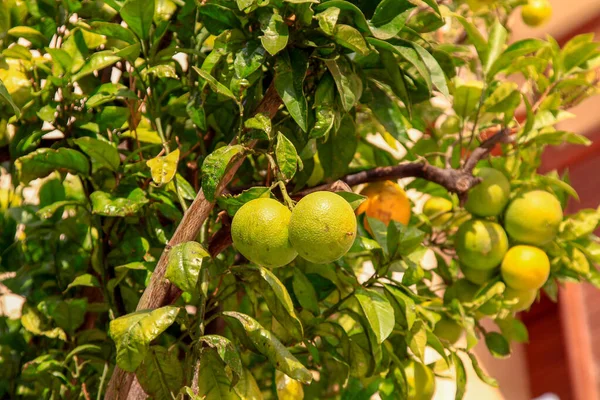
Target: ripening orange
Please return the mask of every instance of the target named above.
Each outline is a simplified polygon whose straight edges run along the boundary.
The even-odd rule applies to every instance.
[[[391,220],[399,222],[407,226],[411,216],[411,204],[404,190],[396,183],[392,181],[382,181],[369,184],[359,193],[368,197],[359,207],[356,211],[358,215],[365,213],[369,217],[378,219],[388,225]],[[370,231],[367,223],[365,220],[365,228]]]

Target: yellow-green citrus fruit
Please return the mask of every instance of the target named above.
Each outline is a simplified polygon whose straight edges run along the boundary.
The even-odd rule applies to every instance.
[[[397,183],[390,181],[384,181],[368,184],[361,192],[361,194],[368,197],[359,207],[356,211],[358,215],[365,213],[369,217],[378,219],[388,225],[391,220],[407,225],[410,219],[411,213],[411,207],[410,202],[405,192]],[[367,223],[365,223],[367,229],[370,231]]]
[[[427,216],[433,226],[441,226],[447,223],[452,217],[452,213],[453,205],[451,201],[445,198],[439,197],[432,197],[427,200],[423,206],[423,214]]]
[[[553,240],[557,233],[561,222],[563,218],[563,213],[560,203],[556,197],[546,191],[538,190],[534,190],[522,194],[515,198],[508,206],[505,214],[504,225],[509,236],[517,242],[537,246],[543,246]]]
[[[404,370],[408,386],[408,393],[407,400],[431,400],[435,392],[435,377],[432,371],[426,366],[411,360],[405,367]]]
[[[291,214],[288,208],[275,200],[267,198],[260,198],[248,202],[241,207],[234,216],[231,227],[231,233],[234,246],[242,255],[255,264],[273,268],[285,265],[291,262],[298,254],[289,241],[288,226],[290,222]]]
[[[550,262],[545,252],[537,247],[522,245],[518,245],[509,249],[502,261],[501,268],[502,277],[507,286],[519,290],[533,290],[538,289],[543,286],[549,276],[550,270]]]
[[[510,183],[503,173],[493,168],[481,168],[474,174],[482,179],[482,182],[471,189],[468,194],[468,198],[465,204],[465,209],[475,215],[482,217],[498,216],[504,209],[509,200],[510,190]]]
[[[572,248],[569,252],[570,269],[577,271],[580,274],[585,275],[589,273],[590,269],[590,265],[584,253],[580,250],[576,248]]]
[[[506,287],[504,294],[504,299],[507,301],[514,302],[516,299],[516,303],[511,305],[510,308],[512,311],[517,312],[523,311],[529,309],[537,297],[538,290],[534,289],[532,290],[517,290],[510,287]]]
[[[457,322],[450,318],[443,316],[441,320],[436,323],[433,333],[439,338],[447,341],[452,344],[456,343],[460,338],[462,334],[463,329]]]
[[[499,274],[499,268],[496,268],[485,270],[476,269],[470,268],[462,264],[460,267],[463,274],[466,279],[472,283],[478,285],[482,285],[488,282],[492,279]]]
[[[528,25],[532,27],[537,27],[542,25],[549,21],[552,15],[552,6],[548,0],[529,0],[528,4],[524,6],[521,11],[521,15],[524,22]]]
[[[309,187],[315,186],[321,182],[324,177],[324,171],[319,159],[318,155],[314,157],[314,167],[310,177],[309,178],[306,183]]]
[[[356,238],[357,224],[353,209],[345,199],[335,193],[324,191],[319,191],[307,195],[298,202],[292,212],[289,227],[290,241],[295,250],[305,259],[311,262],[319,264],[333,262],[346,254]]]
[[[508,239],[504,230],[499,224],[493,222],[482,220],[470,220],[461,225],[455,236],[455,245],[457,254],[459,259],[462,264],[470,268],[482,270],[487,270],[495,268],[501,263],[508,248]]]

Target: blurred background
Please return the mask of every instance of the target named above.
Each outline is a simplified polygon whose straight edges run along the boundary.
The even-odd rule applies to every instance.
[[[487,386],[478,380],[473,371],[469,371],[467,400],[495,399],[522,400],[532,399],[589,400],[600,400],[600,292],[589,284],[573,285],[568,284],[560,289],[558,303],[554,303],[545,297],[533,305],[530,311],[521,313],[521,319],[528,328],[530,343],[522,345],[514,344],[512,356],[504,361],[492,358],[482,342],[477,350],[478,357],[490,375],[497,379],[501,389],[496,390]],[[562,123],[561,129],[586,135],[594,143],[588,147],[566,145],[548,148],[543,158],[542,172],[557,170],[561,174],[568,169],[572,185],[580,195],[580,203],[572,199],[566,213],[573,213],[583,208],[596,208],[600,202],[600,98],[595,97],[570,110],[576,117]],[[553,36],[561,46],[574,36],[584,33],[594,33],[597,40],[600,35],[600,0],[550,0],[554,10],[552,18],[548,24],[540,28],[530,28],[523,23],[518,13],[514,14],[511,23],[513,31],[512,41],[530,37]],[[436,400],[445,400],[453,398],[454,391],[449,381],[439,381]]]

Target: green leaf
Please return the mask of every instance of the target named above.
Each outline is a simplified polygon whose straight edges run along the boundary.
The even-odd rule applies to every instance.
[[[0,99],[12,107],[13,111],[17,118],[20,118],[20,110],[13,100],[12,97],[8,91],[1,79],[0,82]]]
[[[342,191],[338,192],[334,192],[343,198],[350,204],[354,211],[355,210],[363,203],[363,202],[367,200],[367,197],[353,192],[347,192]]]
[[[136,376],[140,385],[148,395],[157,400],[171,400],[173,395],[179,392],[179,390],[183,383],[184,373],[181,362],[178,357],[178,348],[176,347],[170,349],[160,346],[151,346],[143,361],[136,371]]]
[[[25,303],[23,306],[20,321],[23,327],[26,330],[36,335],[41,335],[53,339],[59,339],[63,341],[67,341],[67,336],[63,329],[57,328],[49,329],[47,321],[36,309]]]
[[[503,82],[487,97],[483,104],[483,110],[486,112],[499,114],[500,113],[509,113],[512,118],[514,112],[521,102],[521,94],[516,83],[510,82]]]
[[[513,43],[507,47],[491,66],[488,71],[488,77],[491,78],[495,76],[499,72],[510,66],[517,58],[537,51],[547,45],[544,41],[537,39],[525,39]]]
[[[247,342],[253,346],[257,351],[267,357],[273,366],[287,375],[305,384],[309,384],[312,380],[312,375],[285,347],[272,333],[266,330],[254,319],[244,314],[232,311],[222,312],[226,320],[237,335],[245,331]]]
[[[470,353],[468,353],[469,356],[471,360],[473,368],[480,380],[492,387],[498,387],[498,382],[493,378],[487,375],[483,369],[481,367],[477,358],[474,354]]]
[[[376,118],[394,138],[402,143],[407,143],[410,141],[405,123],[404,124],[405,118],[402,110],[395,100],[391,98],[388,94],[377,85],[372,82],[369,86],[374,99],[369,105],[373,113]]]
[[[207,82],[211,88],[215,93],[220,94],[232,99],[237,103],[237,99],[234,95],[226,86],[219,82],[209,73],[194,66],[192,67],[200,76],[200,77],[207,81]]]
[[[342,24],[337,24],[334,29],[334,34],[333,34],[335,42],[349,49],[362,55],[366,55],[369,54],[369,49],[365,40],[361,33],[357,30],[351,26]]]
[[[318,303],[318,298],[315,289],[310,281],[299,268],[294,268],[294,273],[292,283],[293,290],[295,295],[303,309],[306,309],[315,315],[319,315],[320,311]]]
[[[245,121],[244,126],[247,129],[252,129],[264,132],[267,139],[271,139],[272,126],[271,121],[266,114],[259,113],[251,118]]]
[[[406,328],[411,329],[417,317],[415,303],[413,299],[394,286],[388,285],[384,285],[386,297],[388,298],[394,309],[395,313],[395,321]]]
[[[262,65],[265,59],[265,49],[256,41],[249,41],[243,49],[236,54],[234,65],[234,69],[238,78],[246,78],[259,69]]]
[[[131,30],[120,25],[119,24],[101,21],[92,21],[88,30],[97,34],[124,41],[130,44],[138,43],[138,40],[134,34]],[[86,29],[85,27],[82,28]]]
[[[383,0],[378,4],[373,16],[369,22],[370,27],[373,34],[376,38],[385,40],[396,36],[403,28],[407,20],[415,5],[406,0]]]
[[[191,399],[214,400],[241,400],[233,389],[231,382],[226,373],[223,362],[219,358],[215,349],[204,349],[200,359],[200,366],[198,374],[198,395],[189,392]]]
[[[489,51],[486,58],[484,65],[484,71],[487,75],[493,65],[499,57],[504,49],[505,44],[507,39],[508,33],[505,27],[501,24],[499,20],[496,20],[491,29],[489,36],[488,45]]]
[[[86,102],[86,108],[92,108],[97,107],[105,103],[120,99],[129,99],[133,100],[138,99],[136,94],[124,85],[120,84],[107,83],[99,86],[91,95]]]
[[[317,139],[326,136],[334,126],[336,119],[336,114],[334,106],[335,94],[335,81],[330,73],[326,73],[320,80],[316,90],[315,97],[316,121],[308,137]]]
[[[39,31],[31,27],[25,26],[15,26],[7,31],[8,35],[18,38],[23,38],[31,42],[34,47],[42,47],[47,44],[48,41],[44,35]]]
[[[82,201],[78,200],[64,200],[60,201],[56,201],[49,205],[41,208],[35,213],[41,218],[46,219],[50,218],[58,211],[62,209],[66,206],[83,206],[85,205]]]
[[[455,400],[462,400],[464,396],[466,391],[467,377],[465,368],[463,363],[459,356],[454,352],[452,352],[452,360],[454,365],[456,377],[456,384],[457,388],[455,396]]]
[[[293,144],[286,136],[279,132],[277,138],[277,143],[275,152],[276,156],[277,165],[281,173],[283,180],[288,181],[294,176],[297,170],[297,164],[298,156],[295,148]]]
[[[95,191],[90,196],[90,201],[92,204],[92,212],[97,215],[116,217],[122,217],[134,215],[140,211],[149,201],[146,197],[145,193],[141,188],[136,188],[128,193],[126,197],[117,197],[111,194],[101,191]]]
[[[303,89],[303,85],[308,66],[308,60],[305,54],[300,50],[294,49],[283,53],[277,58],[275,66],[275,87],[287,110],[298,125],[304,132],[308,132],[308,107],[306,98]]]
[[[94,287],[101,287],[100,283],[96,277],[90,274],[84,274],[78,276],[69,284],[65,290],[65,292],[70,289],[77,286]]]
[[[232,9],[220,4],[214,4],[217,2],[206,2],[197,8],[204,25],[211,34],[218,35],[229,29],[241,27],[241,23],[233,9]]]
[[[71,81],[75,82],[84,77],[91,74],[95,71],[105,68],[115,63],[122,58],[118,56],[109,50],[93,53],[90,57],[79,71],[71,77]]]
[[[351,3],[347,1],[343,0],[332,0],[323,3],[319,5],[315,8],[315,11],[323,11],[333,7],[340,9],[344,14],[351,14],[350,18],[354,23],[357,28],[363,32],[367,33],[371,33],[370,27],[362,11],[358,7]]]
[[[334,60],[326,60],[325,62],[335,81],[344,110],[348,112],[357,104],[362,94],[362,83],[359,77],[353,72],[351,64],[346,57],[342,56]]]
[[[334,132],[332,130],[326,143],[318,144],[318,148],[319,156],[325,175],[332,179],[336,179],[344,175],[348,170],[349,165],[353,158],[357,148],[358,142],[355,132],[354,122],[351,117],[345,116],[342,121],[338,130]]]
[[[496,332],[488,332],[485,336],[485,342],[488,349],[493,356],[497,358],[505,358],[509,356],[511,352],[509,343],[500,333]]]
[[[69,172],[75,174],[80,174],[84,176],[88,176],[90,171],[90,162],[83,154],[78,151],[71,149],[62,147],[55,150],[48,148],[41,148],[21,157],[15,161],[15,165],[20,181],[25,184],[37,178],[42,178],[47,176],[54,171]]]
[[[563,63],[565,72],[569,72],[591,58],[598,55],[599,44],[594,41],[594,34],[590,33],[576,36],[567,42],[563,47],[560,56]]]
[[[122,316],[111,321],[109,327],[109,333],[116,345],[117,351],[116,357],[117,365],[124,370],[130,372],[135,371],[145,358],[149,348],[149,344],[170,326],[173,324],[179,312],[179,307],[166,306],[152,310],[143,310]]]
[[[263,395],[257,383],[252,374],[249,370],[244,368],[243,373],[239,382],[235,385],[234,390],[242,400],[263,400]]]
[[[407,109],[410,118],[412,114],[412,103],[408,93],[404,74],[400,68],[394,54],[388,50],[379,49],[380,57],[382,63],[391,80],[391,88],[394,93]]]
[[[235,386],[240,379],[244,374],[242,362],[240,355],[234,344],[228,339],[222,336],[216,335],[206,335],[197,339],[201,342],[206,344],[215,350],[220,358],[231,370],[233,374],[233,378],[231,384]]]
[[[286,288],[276,276],[266,268],[252,265],[232,269],[235,273],[240,275],[247,282],[256,285],[256,290],[265,300],[269,309],[273,315],[290,334],[295,339],[301,341],[303,338],[303,327],[295,312],[292,300]]]
[[[469,21],[463,17],[457,14],[452,14],[463,26],[471,42],[475,47],[479,56],[480,61],[484,65],[486,65],[489,55],[489,47],[487,42],[474,24]]]
[[[355,297],[358,301],[363,312],[375,334],[378,342],[380,344],[390,335],[393,329],[395,321],[394,318],[394,310],[386,298],[378,292],[370,289],[363,289],[361,288],[355,293]]]
[[[214,201],[217,188],[226,172],[232,159],[243,153],[244,149],[241,145],[223,146],[211,153],[204,161],[202,165],[202,189],[207,200]]]
[[[564,240],[570,241],[585,237],[594,232],[600,224],[600,211],[597,209],[584,209],[572,215],[570,215],[564,219],[560,226],[559,233],[560,237]]]
[[[282,16],[276,13],[264,14],[260,19],[261,27],[263,34],[261,37],[261,42],[263,46],[271,55],[275,55],[286,48],[288,42],[289,30],[287,25],[283,19]]]
[[[433,84],[446,98],[450,97],[449,91],[446,80],[446,77],[442,69],[437,61],[429,52],[419,45],[413,42],[412,45],[417,52],[421,59],[425,64],[431,75],[431,80]]]
[[[94,160],[113,171],[117,171],[120,164],[120,158],[118,150],[113,146],[110,143],[89,137],[82,137],[74,140],[75,144],[87,155]]]
[[[250,201],[259,198],[266,198],[270,197],[271,192],[270,188],[266,187],[255,187],[244,191],[240,194],[235,196],[229,195],[225,195],[218,198],[217,201],[219,207],[227,211],[230,216],[234,216],[241,206]]]
[[[417,321],[413,326],[407,336],[408,344],[409,349],[422,361],[424,361],[425,354],[425,350],[427,343],[427,331],[425,325],[423,321]]]
[[[119,12],[121,16],[131,30],[141,39],[145,40],[149,38],[151,28],[154,14],[155,5],[155,1],[139,0],[127,0]]]
[[[457,115],[462,118],[467,118],[473,115],[476,111],[482,94],[483,88],[480,82],[473,81],[456,87],[454,93],[453,92],[454,102],[453,107]]]
[[[319,25],[319,26],[324,33],[331,36],[334,34],[334,30],[336,26],[338,18],[340,14],[340,9],[336,7],[331,7],[316,15]]]
[[[199,243],[191,241],[178,244],[169,251],[165,277],[182,290],[188,292],[193,293],[197,286],[199,274],[204,262],[210,255]]]
[[[177,149],[165,156],[158,156],[145,162],[149,169],[150,167],[152,179],[156,185],[162,186],[172,181],[176,174],[180,153],[179,149]]]

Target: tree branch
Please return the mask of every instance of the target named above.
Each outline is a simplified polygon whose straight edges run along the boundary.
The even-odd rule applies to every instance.
[[[164,278],[169,252],[171,248],[180,243],[194,240],[213,209],[215,203],[207,200],[201,189],[192,204],[184,215],[173,236],[165,247],[156,267],[149,284],[138,303],[137,310],[152,309],[173,303],[181,294],[181,290]],[[116,366],[110,380],[105,396],[105,400],[132,400],[145,399],[146,395],[137,383],[132,386],[135,377],[134,373],[129,373]],[[282,103],[273,82],[267,90],[255,113],[264,113],[273,119]],[[244,160],[240,157],[232,161],[227,172],[221,181],[217,188],[215,197],[219,195],[232,179]],[[253,141],[246,146],[253,147],[257,142]]]
[[[433,166],[423,161],[417,162],[405,163],[389,167],[379,167],[345,176],[334,182],[308,188],[293,195],[293,199],[299,199],[311,193],[318,191],[352,191],[349,187],[371,182],[387,180],[394,180],[411,177],[420,178],[439,184],[449,191],[457,194],[461,202],[466,201],[468,191],[481,182],[481,178],[473,176],[473,170],[478,162],[487,157],[498,143],[509,142],[511,130],[506,128],[499,131],[486,140],[470,154],[461,169],[443,168]],[[214,256],[227,248],[232,243],[229,226],[225,226],[212,237],[209,246],[210,253]]]

